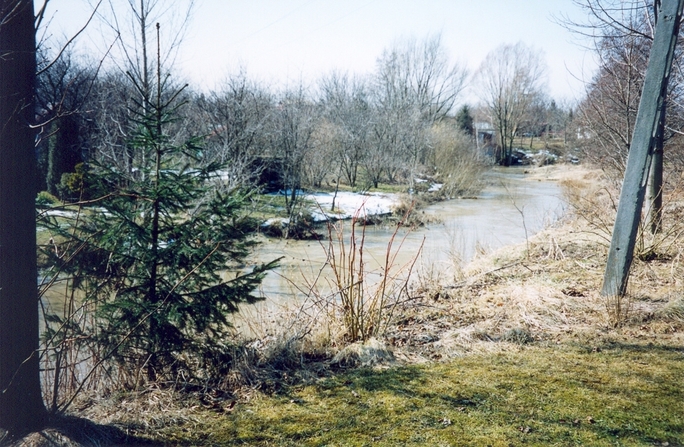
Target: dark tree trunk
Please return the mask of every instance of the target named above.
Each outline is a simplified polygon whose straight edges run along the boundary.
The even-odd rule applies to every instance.
[[[30,0],[0,0],[0,241],[0,426],[17,436],[43,427],[46,412],[41,396],[38,351],[39,318],[37,296],[35,197],[36,163],[34,146],[35,138],[33,129],[36,61],[33,5]]]

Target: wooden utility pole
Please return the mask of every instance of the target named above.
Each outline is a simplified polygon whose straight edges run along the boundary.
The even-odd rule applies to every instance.
[[[671,66],[684,4],[684,0],[662,0],[644,83],[628,158],[624,181],[621,192],[601,293],[605,296],[621,296],[625,294],[643,205],[650,166],[659,121],[665,99]]]
[[[662,215],[663,199],[662,195],[663,183],[663,165],[664,143],[665,119],[666,109],[664,101],[663,103],[651,158],[650,171],[647,194],[648,194],[648,223],[651,234],[656,234],[660,232],[662,228]]]
[[[651,233],[655,235],[661,231],[662,227],[662,207],[663,202],[662,198],[663,180],[663,158],[665,134],[665,126],[667,105],[665,99],[661,105],[661,111],[658,122],[658,126],[651,158],[649,179],[648,184],[648,219]],[[655,0],[653,6],[654,11],[653,16],[656,24],[661,5],[661,0]]]

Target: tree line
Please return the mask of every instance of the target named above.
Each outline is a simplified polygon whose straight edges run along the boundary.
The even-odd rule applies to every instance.
[[[586,83],[586,94],[578,104],[576,111],[577,132],[581,135],[580,147],[589,161],[603,167],[613,176],[620,177],[624,170],[637,112],[657,18],[657,2],[631,2],[615,0],[585,0],[574,2],[587,11],[587,22],[578,23],[566,20],[564,24],[575,32],[590,38],[593,52],[598,60],[598,69]],[[657,145],[656,153],[662,153],[665,146],[665,159],[674,170],[681,171],[682,165],[681,129],[684,125],[682,68],[683,63],[681,45],[677,46],[673,69],[670,76],[667,101]]]
[[[412,182],[416,176],[441,176],[445,180],[451,173],[438,171],[436,161],[444,151],[465,162],[474,162],[478,156],[474,145],[467,141],[469,129],[462,127],[454,117],[456,105],[465,86],[466,69],[451,62],[437,35],[424,40],[406,40],[385,51],[378,59],[376,72],[363,76],[334,71],[310,87],[302,84],[275,90],[260,84],[243,72],[232,75],[215,91],[199,92],[189,88],[182,91],[180,116],[173,130],[174,138],[203,137],[203,148],[197,167],[217,161],[231,161],[223,177],[228,187],[260,185],[267,188],[273,186],[286,192],[288,212],[296,206],[298,189],[335,185],[340,182],[360,191],[384,182]],[[65,53],[55,63],[49,54],[40,55],[45,67],[38,75],[39,112],[43,123],[37,148],[39,168],[39,188],[69,202],[79,198],[79,172],[93,162],[110,164],[134,179],[141,156],[125,140],[135,123],[135,111],[141,107],[137,100],[154,82],[120,70],[96,71],[96,65],[82,61],[72,53]],[[453,185],[454,191],[467,190],[471,184]],[[175,81],[169,75],[163,88],[170,89]],[[446,132],[452,133],[452,142],[440,136]]]

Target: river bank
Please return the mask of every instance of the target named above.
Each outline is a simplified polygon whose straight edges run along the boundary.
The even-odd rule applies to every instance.
[[[541,167],[528,172],[526,181],[556,181],[566,196],[567,212],[561,219],[535,234],[531,230],[518,235],[518,243],[478,252],[467,262],[455,264],[447,275],[441,270],[415,270],[410,296],[393,309],[394,314],[382,342],[392,353],[392,358],[411,363],[450,359],[470,354],[504,350],[531,343],[561,343],[574,342],[602,344],[606,340],[656,340],[670,344],[682,343],[684,303],[680,293],[684,284],[684,270],[681,265],[684,242],[676,237],[664,242],[682,223],[683,195],[677,190],[670,198],[670,215],[667,223],[668,233],[641,244],[653,244],[663,250],[659,256],[648,260],[635,259],[628,296],[620,300],[607,299],[599,294],[611,228],[604,223],[611,220],[614,194],[604,182],[600,172],[574,166]],[[262,333],[268,335],[297,325],[283,315],[302,317],[303,303],[297,302],[276,307],[269,316],[261,317]],[[333,347],[324,349],[324,354],[331,356],[338,352],[329,335],[318,334],[319,343],[332,343]],[[324,332],[344,332],[343,328],[327,328]],[[437,249],[435,245],[429,254],[434,257]],[[305,324],[306,330],[312,334],[311,326]],[[276,328],[269,326],[273,322],[279,322]],[[361,359],[360,363],[374,362]]]
[[[677,237],[659,245],[658,256],[634,262],[628,295],[620,302],[599,296],[607,247],[604,221],[610,221],[612,193],[598,171],[562,166],[529,171],[527,180],[546,179],[560,184],[569,205],[567,214],[553,225],[514,244],[478,254],[454,276],[425,276],[412,287],[409,298],[397,302],[384,333],[367,343],[345,344],[342,326],[311,302],[291,303],[253,317],[251,323],[259,336],[238,343],[230,372],[220,380],[206,383],[204,390],[182,384],[105,395],[84,395],[76,415],[162,445],[447,445],[463,443],[471,445],[544,445],[572,443],[586,445],[684,445],[684,398],[680,385],[684,362],[684,241]],[[665,228],[673,229],[684,222],[684,194],[674,189],[666,195],[668,206]]]

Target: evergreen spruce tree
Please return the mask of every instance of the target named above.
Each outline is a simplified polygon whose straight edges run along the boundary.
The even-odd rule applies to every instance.
[[[456,120],[460,129],[468,136],[474,136],[474,120],[470,111],[470,107],[466,104],[461,107],[458,112],[456,116]]]
[[[73,277],[73,284],[96,310],[95,340],[100,355],[108,356],[118,364],[120,372],[144,372],[150,381],[168,379],[179,370],[196,363],[201,352],[210,351],[226,343],[230,328],[227,316],[236,311],[241,303],[253,303],[260,298],[252,294],[267,271],[275,266],[275,262],[259,265],[247,272],[240,268],[254,242],[249,236],[252,226],[240,213],[247,194],[239,189],[221,193],[215,186],[222,165],[215,163],[199,168],[189,166],[201,153],[201,140],[192,139],[181,144],[174,144],[168,132],[176,114],[181,90],[170,93],[158,70],[156,94],[151,98],[136,84],[141,94],[134,120],[136,125],[129,148],[135,155],[136,165],[132,175],[110,166],[90,164],[84,174],[84,181],[92,197],[99,197],[93,206],[79,216],[77,228],[69,228],[63,238],[65,246],[48,252],[53,264],[59,264],[60,271]],[[67,245],[77,247],[68,258],[63,255]],[[224,275],[226,271],[232,272],[228,280]]]

